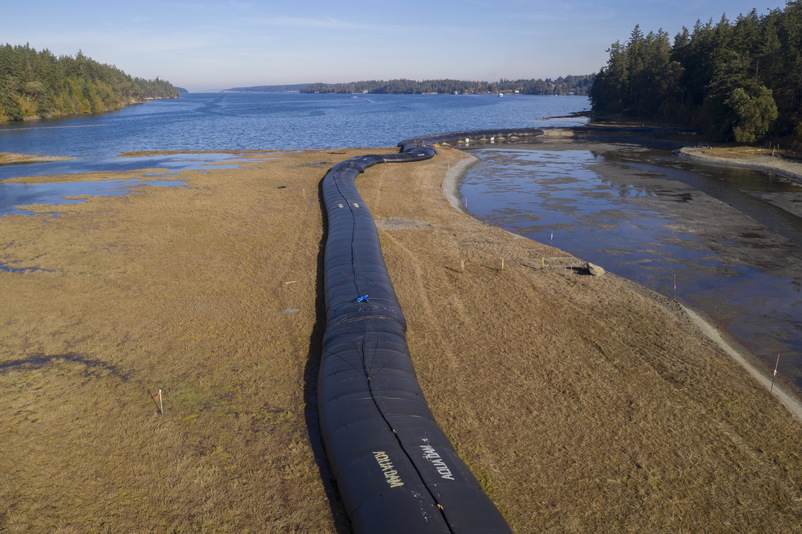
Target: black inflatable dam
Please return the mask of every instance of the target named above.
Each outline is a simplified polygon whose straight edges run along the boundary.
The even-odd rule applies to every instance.
[[[433,157],[436,153],[431,145],[405,140],[399,154],[358,156],[333,167],[322,180],[322,194],[328,219],[328,233],[324,254],[324,277],[327,318],[318,386],[321,430],[329,462],[355,533],[508,533],[508,525],[433,418],[418,384],[405,338],[406,323],[382,256],[377,231],[370,212],[355,187],[355,178],[371,166],[387,162],[409,162]]]

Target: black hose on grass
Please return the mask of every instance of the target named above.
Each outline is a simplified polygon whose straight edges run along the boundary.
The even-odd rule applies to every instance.
[[[324,177],[321,188],[328,219],[328,234],[324,254],[324,288],[327,318],[318,383],[318,399],[321,429],[326,452],[355,533],[509,533],[510,528],[433,418],[416,378],[405,337],[406,323],[384,262],[374,221],[355,185],[355,178],[373,165],[389,162],[410,162],[434,157],[433,138],[401,142],[402,151],[396,154],[359,156],[336,165]]]

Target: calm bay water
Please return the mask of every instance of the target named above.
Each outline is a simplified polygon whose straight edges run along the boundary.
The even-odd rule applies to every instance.
[[[502,147],[473,152],[484,160],[469,173],[462,190],[475,216],[533,238],[551,244],[668,295],[674,295],[673,280],[677,279],[676,297],[701,310],[768,362],[777,352],[783,355],[782,368],[802,389],[802,300],[799,295],[802,282],[802,232],[797,217],[760,201],[761,195],[793,195],[787,183],[779,180],[769,185],[761,174],[677,164],[665,153],[652,152],[628,158],[579,150],[539,151]],[[331,95],[214,93],[185,95],[176,100],[154,101],[101,115],[0,126],[0,151],[74,157],[70,161],[0,167],[0,214],[15,212],[17,205],[57,201],[65,195],[122,193],[128,184],[93,183],[35,186],[2,183],[9,177],[164,167],[166,175],[184,169],[202,169],[205,163],[237,159],[225,154],[163,155],[141,158],[116,157],[125,151],[213,151],[395,146],[399,141],[419,135],[462,130],[583,125],[586,119],[563,117],[589,108],[587,98],[474,95]],[[154,177],[153,185],[168,185]]]
[[[205,163],[237,160],[237,156],[222,154],[162,155],[143,157],[117,157],[122,153],[132,151],[203,151],[226,150],[317,149],[348,147],[393,147],[400,141],[418,135],[472,129],[538,126],[567,126],[583,124],[587,119],[566,116],[589,108],[585,97],[551,97],[512,95],[502,98],[492,95],[332,95],[289,93],[210,93],[185,95],[178,99],[152,101],[115,112],[58,120],[0,125],[0,152],[73,157],[67,161],[20,165],[0,166],[0,214],[19,213],[18,207],[42,202],[55,203],[59,197],[81,194],[81,184],[21,185],[3,184],[2,180],[14,177],[118,171],[147,168],[164,168],[168,174],[185,169],[202,169]],[[87,183],[83,194],[91,194],[95,189]]]
[[[419,135],[472,129],[578,125],[586,121],[582,118],[541,120],[545,117],[563,116],[589,108],[587,98],[512,95],[502,98],[492,95],[339,95],[284,93],[211,93],[183,95],[180,99],[153,101],[110,113],[72,119],[0,126],[0,151],[56,156],[77,156],[81,161],[58,165],[68,169],[92,159],[95,164],[127,151],[184,150],[249,150],[395,146],[399,141]],[[9,177],[8,168],[0,170],[0,179]],[[114,161],[103,161],[108,166]]]

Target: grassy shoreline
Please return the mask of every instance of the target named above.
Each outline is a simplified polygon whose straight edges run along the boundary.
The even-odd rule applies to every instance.
[[[683,147],[679,152],[681,157],[729,166],[737,166],[781,175],[802,184],[802,164],[800,160],[788,158],[775,154],[772,149],[749,147]]]
[[[95,530],[128,531],[333,532],[345,528],[330,478],[320,458],[313,393],[319,346],[319,254],[324,232],[317,187],[328,166],[371,150],[244,154],[240,168],[180,172],[185,188],[142,188],[124,197],[92,197],[84,204],[36,207],[39,216],[10,215],[0,218],[1,261],[42,271],[0,272],[0,322],[0,440],[16,445],[0,454],[0,530],[81,532]],[[443,192],[450,171],[464,164],[464,153],[444,149],[433,161],[372,167],[357,183],[378,224],[384,255],[409,325],[408,340],[421,385],[437,419],[517,532],[660,531],[802,532],[802,462],[798,450],[802,426],[690,321],[616,276],[588,277],[566,268],[570,255],[486,225],[452,208]],[[158,415],[152,394],[164,391],[165,415]]]

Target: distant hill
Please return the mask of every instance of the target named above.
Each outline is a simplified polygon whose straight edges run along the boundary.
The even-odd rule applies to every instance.
[[[306,84],[276,85],[270,85],[246,87],[238,87],[224,90],[220,92],[257,92],[261,93],[266,92],[300,92],[311,84]]]

